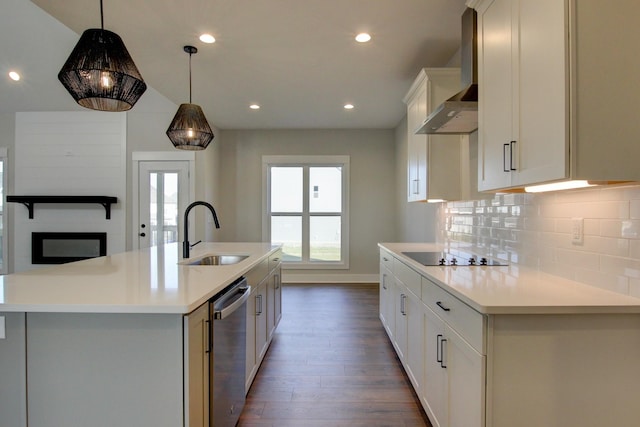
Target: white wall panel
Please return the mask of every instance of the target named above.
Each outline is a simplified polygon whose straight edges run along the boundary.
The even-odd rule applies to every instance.
[[[31,269],[31,233],[40,231],[55,232],[107,232],[107,254],[125,251],[126,151],[126,113],[86,112],[40,112],[16,113],[15,176],[13,195],[92,195],[115,196],[119,202],[111,207],[111,219],[106,221],[104,208],[98,204],[36,204],[34,218],[29,220],[26,208],[18,204],[12,204],[15,229],[12,245],[14,257],[14,268],[16,272]]]

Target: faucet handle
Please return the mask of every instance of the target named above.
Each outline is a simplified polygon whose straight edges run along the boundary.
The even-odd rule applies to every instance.
[[[198,241],[192,244],[190,244],[190,248],[192,248],[203,241],[199,240]]]

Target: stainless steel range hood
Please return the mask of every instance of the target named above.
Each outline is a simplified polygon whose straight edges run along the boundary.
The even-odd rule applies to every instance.
[[[450,98],[440,105],[428,116],[420,127],[416,130],[415,134],[468,134],[478,129],[478,112],[477,57],[477,15],[474,9],[468,7],[462,16],[461,71],[461,78],[463,90]]]

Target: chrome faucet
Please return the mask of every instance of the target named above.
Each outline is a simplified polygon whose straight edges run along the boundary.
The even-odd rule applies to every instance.
[[[191,246],[188,240],[188,214],[192,208],[198,205],[202,205],[206,207],[211,211],[214,221],[216,228],[219,229],[220,227],[217,216],[215,210],[212,205],[206,202],[202,201],[195,201],[188,206],[185,211],[184,216],[184,231],[183,254],[183,258],[189,258],[189,254]]]

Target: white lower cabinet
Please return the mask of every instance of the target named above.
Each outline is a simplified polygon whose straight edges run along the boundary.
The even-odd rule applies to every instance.
[[[245,379],[245,391],[248,392],[271,342],[282,315],[282,295],[281,272],[281,251],[277,251],[245,275],[252,288],[251,294],[247,302],[247,341]]]
[[[185,373],[185,427],[205,427],[210,425],[209,416],[209,380],[210,376],[209,365],[209,354],[211,349],[209,319],[209,304],[205,303],[193,312],[184,316],[185,342]]]
[[[445,425],[453,427],[480,427],[485,425],[484,409],[485,405],[485,375],[486,357],[479,353],[452,329],[446,325],[443,341],[442,357],[446,368],[446,384],[447,390],[446,397],[448,409],[448,421]]]
[[[638,397],[640,393],[640,365],[637,357],[640,353],[640,314],[635,311],[623,312],[576,312],[573,305],[563,313],[517,314],[482,314],[431,280],[427,274],[414,270],[397,257],[386,251],[380,262],[381,280],[381,317],[387,320],[385,327],[433,427],[599,427],[603,426],[638,427]],[[396,311],[390,316],[386,300],[390,297]],[[421,288],[416,288],[416,276],[420,279]],[[395,326],[388,320],[395,319]]]
[[[434,427],[485,427],[485,400],[486,357],[483,353],[485,345],[486,318],[395,258],[393,264],[394,274],[387,268],[388,264],[381,262],[380,315],[391,341],[418,396]],[[395,319],[391,334],[389,319]],[[393,302],[393,312],[389,307],[389,299]]]
[[[441,427],[447,426],[454,427],[480,427],[484,425],[484,410],[485,357],[477,351],[430,309],[426,307],[424,340],[425,346],[425,376],[423,392],[420,396],[423,404],[434,426]]]
[[[444,322],[428,308],[425,311],[425,328],[424,332],[425,352],[425,357],[424,382],[423,393],[419,395],[421,402],[431,421],[434,427],[440,427],[445,426],[448,415],[446,400],[446,376],[447,372],[441,354],[442,347],[441,342],[444,336]]]

